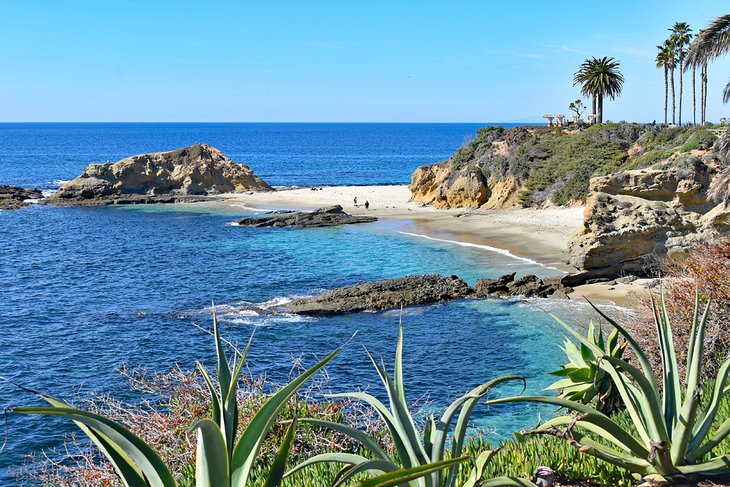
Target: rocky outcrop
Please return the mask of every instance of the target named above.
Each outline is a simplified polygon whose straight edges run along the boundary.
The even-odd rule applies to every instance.
[[[527,275],[515,280],[515,273],[504,275],[497,279],[480,279],[476,281],[474,290],[475,292],[474,297],[504,297],[513,296],[536,297],[565,297],[574,290],[563,282],[565,276],[561,276],[543,279],[541,279],[534,275]]]
[[[217,149],[208,145],[198,144],[185,148],[171,151],[137,155],[123,159],[115,163],[93,164],[86,167],[82,175],[63,185],[48,201],[54,204],[110,204],[123,202],[174,202],[186,197],[245,191],[268,191],[272,188],[253,173],[248,166],[234,162]]]
[[[321,208],[311,212],[297,212],[281,213],[270,216],[246,218],[238,220],[232,224],[236,226],[259,227],[272,227],[276,228],[291,227],[298,227],[302,228],[311,227],[326,227],[350,224],[367,223],[371,223],[377,221],[377,217],[351,215],[343,211],[343,208],[339,205]]]
[[[27,200],[36,200],[42,198],[42,194],[40,190],[36,189],[27,189],[19,187],[0,185],[0,210],[19,209],[28,205]]]
[[[413,275],[400,278],[371,282],[366,282],[340,288],[309,298],[305,298],[292,301],[284,306],[284,311],[297,314],[314,315],[331,315],[362,311],[374,311],[395,308],[406,306],[438,302],[465,297],[473,292],[466,283],[456,276],[444,277],[433,273],[433,275]]]
[[[599,277],[614,277],[620,274],[631,273],[641,274],[655,268],[661,258],[681,258],[694,246],[714,239],[730,231],[730,207],[725,203],[715,204],[706,195],[715,171],[697,158],[689,166],[634,170],[591,179],[592,196],[588,200],[583,224],[571,238],[568,248],[572,265],[583,272],[573,277],[574,282]]]
[[[465,166],[458,169],[452,168],[451,163],[447,161],[417,168],[412,175],[411,188],[411,201],[431,205],[437,208],[474,208],[495,209],[518,206],[518,196],[521,186],[514,177],[495,178],[486,176],[478,166]]]

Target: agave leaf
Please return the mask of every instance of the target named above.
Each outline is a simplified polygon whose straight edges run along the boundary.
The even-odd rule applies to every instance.
[[[695,309],[695,316],[693,321],[688,355],[692,355],[692,360],[688,365],[686,373],[686,389],[684,401],[675,427],[672,436],[671,457],[674,464],[680,464],[684,460],[693,432],[700,403],[700,376],[702,365],[702,354],[704,343],[706,325],[709,311],[709,302],[701,319],[697,321],[697,309]]]
[[[357,475],[366,472],[375,475],[383,473],[394,472],[398,470],[398,467],[392,463],[382,460],[371,460],[354,465],[342,470],[341,473],[332,485],[332,487],[336,487],[343,485]]]
[[[471,415],[479,400],[492,389],[497,386],[504,383],[514,381],[522,381],[524,391],[525,378],[517,376],[504,376],[492,380],[482,385],[478,398],[468,398],[461,409],[454,431],[451,452],[451,458],[458,458],[462,453],[468,425]],[[449,470],[447,481],[445,486],[448,487],[454,486],[460,465],[458,465]],[[453,417],[452,416],[446,425],[447,431]],[[437,473],[439,480],[442,472]],[[443,458],[435,458],[432,460],[440,460]]]
[[[366,349],[367,353],[386,387],[390,404],[394,430],[389,431],[393,437],[398,436],[406,451],[411,466],[416,465],[423,465],[428,461],[413,420],[408,409],[408,404],[400,401],[395,387],[383,366],[378,365],[375,359],[370,352]],[[403,458],[404,465],[409,465]]]
[[[375,455],[378,459],[390,461],[390,458],[385,451],[383,451],[375,440],[369,435],[353,427],[340,423],[311,418],[303,418],[298,421],[304,424],[310,424],[324,428],[332,429],[333,430],[346,435],[362,444],[367,449]]]
[[[496,404],[518,402],[531,402],[548,404],[572,410],[582,413],[587,413],[588,416],[583,421],[591,423],[602,430],[603,436],[610,440],[614,443],[644,459],[649,453],[647,449],[632,436],[625,431],[616,423],[607,416],[601,413],[592,407],[562,398],[558,397],[544,396],[516,396],[505,398],[498,398],[484,402],[489,405]]]
[[[673,340],[670,322],[663,292],[662,290],[660,305],[655,303],[652,295],[652,304],[655,310],[655,318],[659,339],[660,346],[663,356],[662,364],[664,384],[663,397],[662,395],[665,427],[667,431],[671,431],[676,423],[678,413],[681,406],[681,391],[677,361]]]
[[[254,416],[240,437],[234,448],[231,463],[231,487],[246,487],[249,474],[264,439],[270,430],[277,416],[286,403],[306,381],[334,358],[343,348],[339,347],[325,358],[304,372],[268,399]]]
[[[144,476],[137,466],[127,454],[115,444],[99,432],[78,421],[73,421],[92,441],[109,460],[126,487],[148,486],[149,485]],[[46,394],[19,386],[23,389],[38,395],[54,407],[62,407],[71,408],[71,406],[64,402]]]
[[[396,396],[401,403],[407,404],[403,375],[403,367],[402,363],[403,357],[403,335],[402,312],[402,307],[401,310],[401,317],[399,323],[398,335],[395,358],[394,373],[394,377]]]
[[[724,427],[726,420],[711,440],[699,447],[711,428],[721,401],[730,370],[730,357],[723,362],[716,380],[712,397],[707,407],[697,430],[693,435],[688,447],[689,451],[689,458],[695,460],[699,459],[717,445],[723,438],[727,436],[728,432]],[[722,432],[723,436],[719,436]]]
[[[423,437],[423,444],[426,455],[430,458],[432,454],[433,450],[433,444],[436,427],[435,420],[433,415],[429,415],[425,422],[424,426]]]
[[[197,447],[195,469],[196,487],[222,487],[230,485],[229,471],[227,447],[220,427],[214,422],[209,419],[202,419],[196,423],[197,431]]]
[[[357,483],[354,487],[389,487],[405,485],[409,482],[442,470],[451,466],[467,461],[471,457],[465,456],[424,465],[420,465],[413,467],[383,474]]]
[[[697,464],[684,465],[678,468],[682,473],[689,474],[701,474],[703,477],[708,478],[716,477],[723,478],[730,475],[730,454],[726,454],[710,459],[709,461]]]
[[[218,393],[207,371],[201,362],[196,362],[196,365],[204,379],[210,395],[211,401],[211,409],[212,411],[211,416],[214,422],[221,428],[223,420],[221,413],[221,404]]]
[[[341,452],[330,452],[316,455],[298,464],[285,473],[285,478],[309,466],[321,463],[342,463],[348,465],[357,465],[371,461],[372,460],[361,455]]]
[[[477,487],[477,484],[481,485],[480,481],[483,476],[485,467],[499,449],[493,449],[481,452],[474,462],[474,466],[471,471],[467,480],[462,487]]]
[[[639,362],[641,369],[652,384],[654,389],[659,390],[658,384],[656,383],[650,361],[643,350],[625,328],[604,313],[599,309],[589,300],[587,300],[590,306],[605,320],[610,324],[622,335],[634,352]],[[554,319],[557,319],[564,327],[569,325],[565,324],[553,315]]]
[[[583,446],[580,451],[585,451],[586,448],[590,449],[590,454],[610,463],[626,469],[634,473],[644,474],[648,472],[651,466],[647,461],[621,453],[597,442],[588,436],[584,434],[579,430],[572,430],[571,434],[576,441]]]
[[[62,417],[85,425],[97,434],[102,435],[107,445],[113,445],[117,452],[123,452],[131,461],[147,480],[145,486],[156,487],[175,487],[175,481],[171,473],[154,450],[142,440],[121,425],[103,416],[86,411],[68,407],[24,407],[13,409],[14,412],[22,414],[38,414]]]
[[[275,458],[270,467],[264,487],[280,487],[284,478],[289,451],[293,442],[295,434],[297,420],[296,416],[291,422],[288,428],[285,436]]]
[[[358,392],[352,392],[348,393],[329,394],[325,397],[334,398],[348,398],[362,401],[373,407],[386,424],[387,429],[391,432],[396,432],[395,420],[393,416],[383,403],[370,394]],[[398,456],[406,467],[412,466],[408,450],[401,437],[392,433],[391,434]]]

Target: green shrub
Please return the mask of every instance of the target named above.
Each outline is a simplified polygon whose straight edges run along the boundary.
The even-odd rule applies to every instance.
[[[699,129],[694,131],[685,143],[679,148],[679,152],[688,152],[694,150],[708,150],[718,138],[713,134],[705,129]]]

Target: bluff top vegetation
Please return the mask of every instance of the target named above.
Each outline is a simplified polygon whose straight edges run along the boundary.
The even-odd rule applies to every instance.
[[[460,148],[448,161],[452,170],[458,172],[478,168],[487,179],[500,180],[513,177],[521,188],[520,201],[523,206],[541,205],[549,202],[560,205],[583,202],[588,195],[590,178],[626,170],[653,167],[690,165],[709,156],[720,168],[724,166],[712,149],[718,137],[705,127],[675,127],[621,123],[607,123],[582,129],[567,131],[557,127],[517,127],[507,130],[500,126],[491,126],[480,129],[475,138]]]

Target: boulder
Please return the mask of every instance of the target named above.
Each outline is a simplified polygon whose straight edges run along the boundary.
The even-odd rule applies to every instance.
[[[244,218],[232,223],[236,226],[261,227],[272,227],[276,228],[291,227],[323,227],[362,223],[371,223],[377,221],[377,217],[351,215],[343,211],[343,208],[339,205],[321,208],[311,212],[291,212],[261,217]]]
[[[36,189],[27,189],[19,187],[0,185],[0,210],[15,209],[19,209],[28,205],[27,200],[36,200],[42,198],[42,194],[40,190]]]
[[[581,271],[575,278],[575,282],[598,278],[614,278],[628,273],[644,275],[655,269],[663,258],[680,259],[697,244],[710,242],[721,235],[729,233],[730,227],[725,222],[730,210],[725,202],[717,204],[708,199],[706,194],[715,171],[700,161],[696,161],[691,167],[666,167],[662,169],[640,169],[591,179],[591,194],[586,207],[583,225],[576,230],[569,242],[570,263]]]
[[[529,275],[516,279],[514,273],[510,274],[504,275],[497,279],[480,279],[475,282],[475,297],[502,297],[513,296],[536,297],[565,297],[574,290],[563,283],[564,276],[559,276],[551,278],[541,279],[534,275]]]
[[[309,315],[332,315],[362,311],[372,311],[445,301],[465,297],[473,292],[465,282],[456,276],[445,277],[435,274],[430,275],[413,275],[400,278],[361,283],[340,288],[309,298],[297,299],[283,306],[283,311],[291,313]]]
[[[180,201],[170,196],[183,197],[249,191],[272,191],[271,187],[255,175],[248,166],[234,162],[217,149],[208,145],[197,144],[186,148],[171,151],[137,155],[123,159],[115,163],[93,164],[86,167],[82,175],[65,184],[49,198],[49,203],[58,204],[114,204],[126,199],[132,202],[156,202]]]

